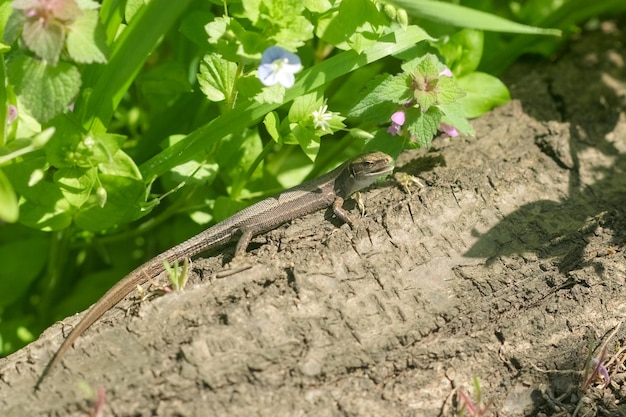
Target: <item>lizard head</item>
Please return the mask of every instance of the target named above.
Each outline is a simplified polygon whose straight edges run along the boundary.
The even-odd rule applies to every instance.
[[[346,170],[349,176],[349,178],[344,185],[348,188],[346,196],[365,188],[370,185],[378,179],[390,173],[393,169],[393,159],[387,154],[380,152],[372,152],[356,158],[349,163]]]

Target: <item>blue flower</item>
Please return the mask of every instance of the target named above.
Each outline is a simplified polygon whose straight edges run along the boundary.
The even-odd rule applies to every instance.
[[[276,46],[268,47],[263,53],[261,63],[258,69],[258,77],[265,86],[271,86],[279,83],[286,88],[292,87],[295,81],[295,73],[299,72],[302,68],[301,59],[295,54]]]

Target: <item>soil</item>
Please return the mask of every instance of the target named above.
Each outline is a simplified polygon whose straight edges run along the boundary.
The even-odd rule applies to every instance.
[[[477,137],[437,139],[430,150],[402,154],[395,177],[362,193],[367,211],[354,229],[333,221],[328,213],[316,213],[255,239],[245,263],[250,267],[221,278],[216,276],[232,252],[194,262],[195,281],[182,292],[142,302],[130,297],[85,333],[36,394],[31,389],[63,335],[80,317],[74,316],[50,328],[40,339],[0,362],[0,408],[2,416],[83,416],[99,408],[107,416],[451,416],[464,406],[466,415],[531,416],[626,416],[626,366],[623,346],[626,340],[626,175],[626,31],[609,21],[569,45],[554,62],[519,62],[504,76],[514,100],[473,122]],[[593,355],[610,375],[610,381],[584,376]],[[480,406],[473,382],[478,381],[483,399]],[[346,204],[355,215],[359,211],[352,202]]]

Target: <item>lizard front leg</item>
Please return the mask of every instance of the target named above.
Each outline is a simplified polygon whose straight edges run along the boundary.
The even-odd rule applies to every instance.
[[[332,205],[333,213],[334,211],[335,216],[352,227],[354,227],[354,224],[349,214],[342,206],[344,202],[344,198],[337,196]]]

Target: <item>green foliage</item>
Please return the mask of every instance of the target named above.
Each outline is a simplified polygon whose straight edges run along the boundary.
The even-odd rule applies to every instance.
[[[467,116],[475,117],[508,99],[508,91],[494,76],[476,71],[483,64],[484,30],[510,30],[548,34],[553,32],[508,21],[489,14],[441,2],[378,2],[371,0],[257,0],[198,2],[187,0],[102,0],[101,5],[91,0],[20,0],[0,2],[0,24],[3,30],[0,95],[0,191],[0,259],[5,269],[0,274],[0,353],[6,353],[29,341],[50,323],[88,305],[138,263],[230,215],[258,199],[315,176],[365,150],[380,149],[396,156],[404,148],[427,146],[440,131],[472,134]],[[293,70],[295,82],[264,85],[258,77],[263,52],[278,45],[285,54],[296,53],[301,64],[279,58],[265,64],[280,81],[285,68]],[[410,21],[420,14],[425,18],[473,28],[426,31]],[[393,113],[406,112],[395,136],[387,132]]]
[[[470,27],[490,31],[505,32],[505,34],[496,33],[486,33],[484,53],[479,69],[492,75],[501,73],[522,54],[532,53],[549,56],[569,37],[580,32],[580,24],[596,20],[603,15],[612,16],[626,11],[626,3],[622,0],[529,0],[523,1],[511,0],[507,1],[493,0],[460,0],[461,5],[472,9],[476,12],[495,14],[510,21],[519,22],[519,31],[510,25],[489,27],[486,20],[476,14],[475,24],[465,24],[457,19],[446,20],[444,15],[438,16],[438,22],[461,27]],[[393,0],[397,4],[414,3],[420,7],[424,14],[415,10],[416,15],[425,16],[436,13],[432,7],[427,8],[429,1]],[[559,31],[565,36],[557,37],[537,37],[531,35],[536,32],[538,27],[551,29],[542,33],[555,33]],[[435,32],[448,30],[440,25]],[[472,15],[466,13],[465,17],[469,20]],[[425,25],[428,30],[433,26]],[[513,32],[514,36],[506,35]],[[453,6],[447,4],[443,7]]]

